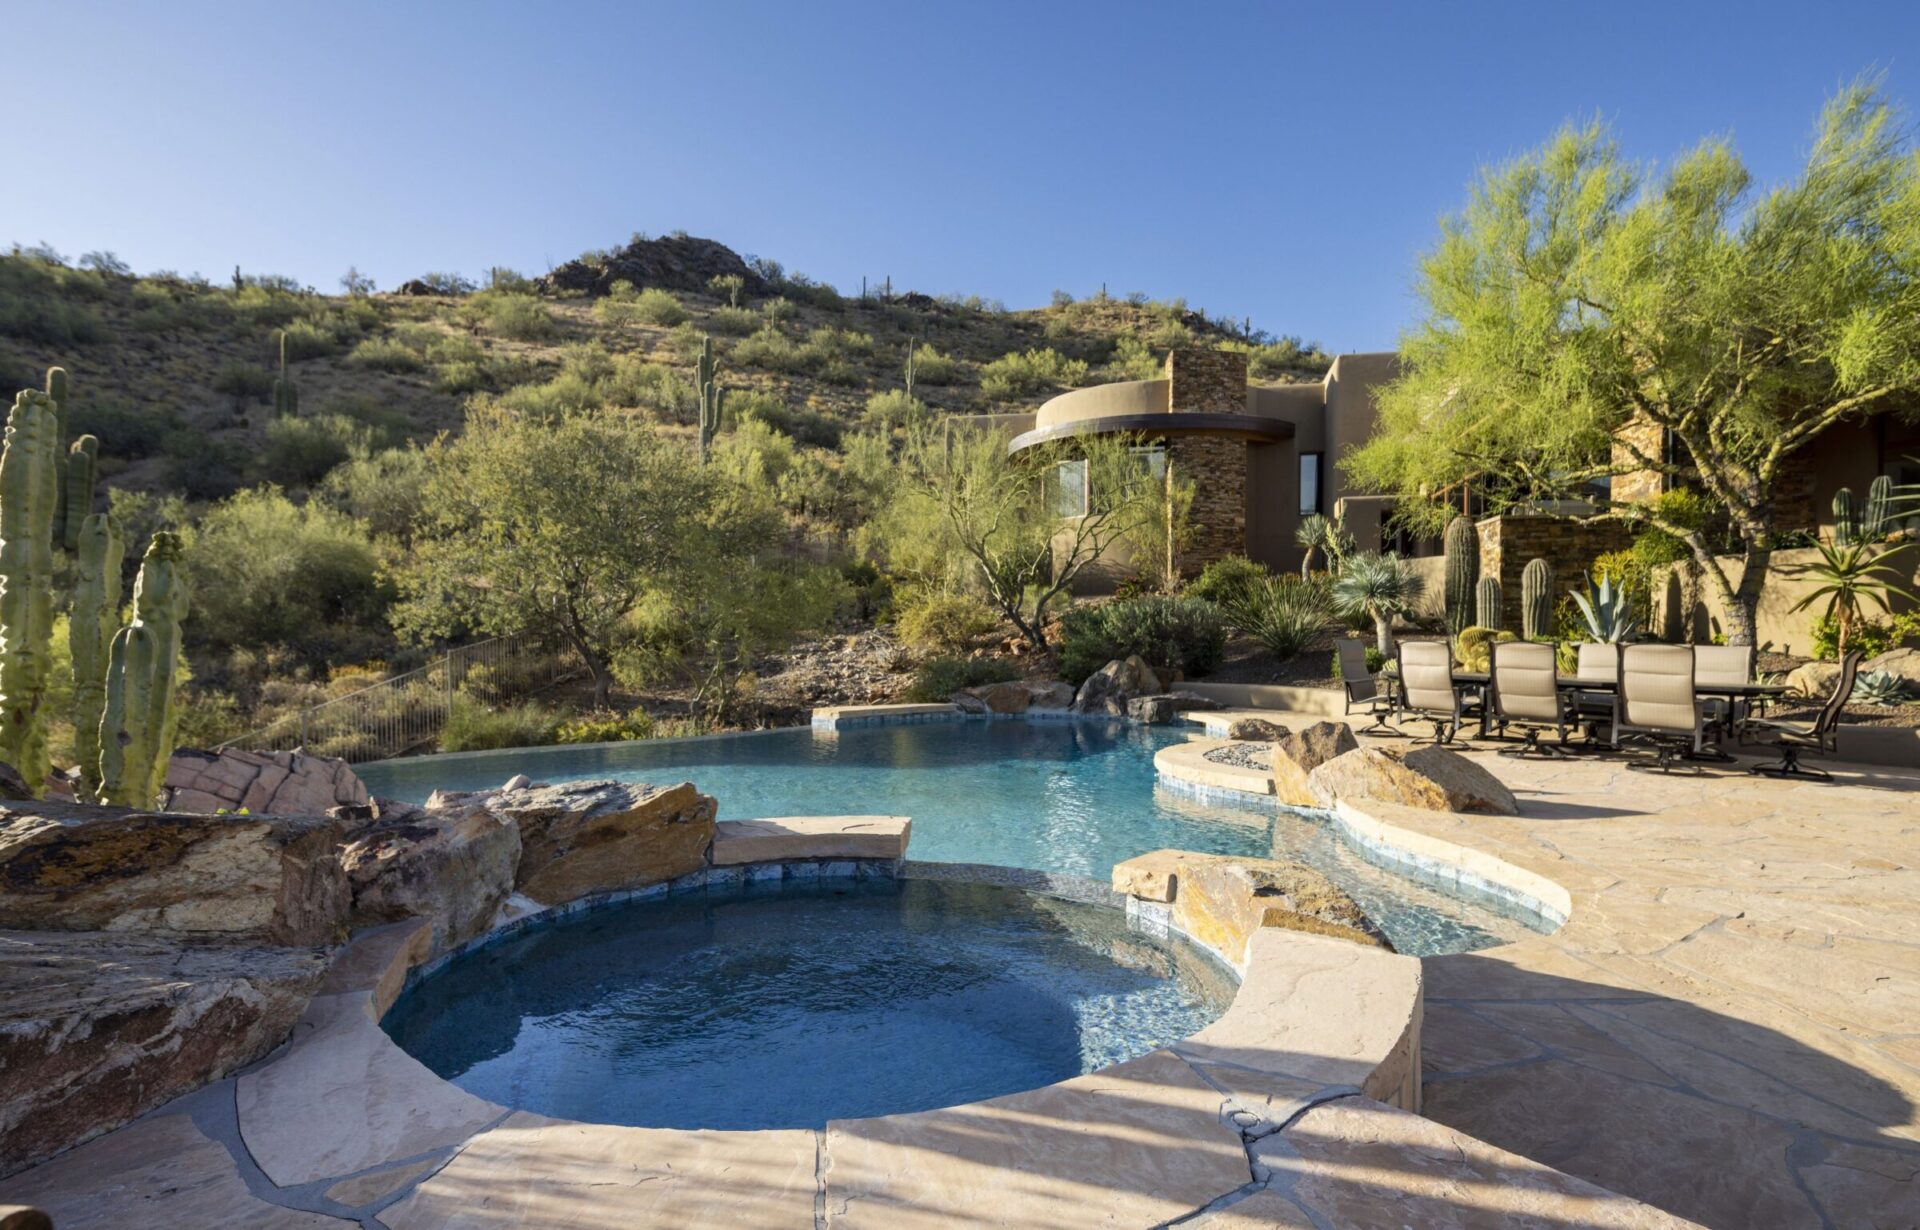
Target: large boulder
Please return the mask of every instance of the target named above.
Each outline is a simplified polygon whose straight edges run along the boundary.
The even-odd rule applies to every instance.
[[[1167,904],[1171,925],[1237,963],[1243,959],[1252,932],[1263,927],[1278,927],[1344,939],[1391,950],[1391,944],[1353,899],[1317,870],[1291,861],[1217,855],[1162,849],[1121,862],[1112,870],[1113,889],[1146,902]]]
[[[328,966],[321,949],[255,946],[223,939],[173,935],[0,931],[0,1176],[9,1173],[113,1128],[262,1057],[285,1038],[319,986]]]
[[[986,706],[987,711],[997,714],[1020,714],[1027,711],[1033,699],[1026,684],[1019,682],[1002,682],[982,686],[971,690]]]
[[[1153,695],[1130,698],[1125,705],[1128,719],[1141,724],[1171,724],[1177,716],[1174,698],[1169,695]]]
[[[320,815],[337,806],[367,806],[370,794],[345,760],[287,751],[268,753],[229,750],[214,752],[181,748],[169,760],[163,795],[163,811],[205,813],[225,811],[291,815]]]
[[[1817,661],[1809,661],[1789,672],[1784,682],[1790,694],[1822,701],[1829,697],[1836,684],[1840,669],[1837,663]]]
[[[522,847],[519,825],[473,801],[433,809],[382,800],[377,805],[377,819],[342,850],[342,864],[352,885],[352,922],[355,928],[419,917],[432,920],[432,946],[437,951],[462,942],[485,931],[513,891]]]
[[[327,816],[189,815],[51,802],[0,806],[0,928],[63,930],[163,931],[236,935],[279,944],[328,944],[344,936],[351,892],[337,853],[344,822]]]
[[[1073,705],[1077,693],[1073,686],[1063,681],[1055,680],[1043,683],[1032,682],[1028,684],[1031,708],[1045,710],[1067,710]]]
[[[675,878],[703,867],[715,832],[716,802],[686,782],[665,787],[608,780],[571,782],[498,792],[486,797],[486,806],[519,828],[522,850],[514,887],[542,904],[560,904],[594,892],[637,887]]]
[[[1342,722],[1320,721],[1294,732],[1283,730],[1274,740],[1271,761],[1275,794],[1279,802],[1296,806],[1319,806],[1319,802],[1309,784],[1310,774],[1321,765],[1358,749],[1359,745],[1349,726]]]
[[[1112,660],[1084,681],[1077,692],[1073,708],[1082,713],[1103,713],[1113,716],[1126,716],[1128,702],[1135,697],[1159,693],[1163,690],[1157,675],[1137,654],[1123,660]]]
[[[1237,741],[1272,742],[1289,734],[1289,728],[1272,720],[1256,717],[1241,717],[1233,720],[1228,724],[1225,733],[1227,739]]]
[[[1913,689],[1920,689],[1920,648],[1901,647],[1887,651],[1863,662],[1860,668],[1861,673],[1885,671],[1904,679]]]
[[[1307,787],[1316,806],[1331,808],[1338,798],[1368,798],[1433,810],[1518,815],[1518,803],[1510,790],[1485,769],[1456,752],[1440,746],[1424,746],[1405,751],[1365,748],[1349,751],[1318,766],[1308,774]]]

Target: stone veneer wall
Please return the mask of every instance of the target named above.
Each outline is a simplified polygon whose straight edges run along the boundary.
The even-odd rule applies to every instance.
[[[1666,477],[1650,469],[1631,473],[1613,476],[1610,481],[1610,493],[1613,500],[1620,502],[1645,502],[1667,490]],[[1637,416],[1615,434],[1617,439],[1632,445],[1640,454],[1658,458],[1664,450],[1664,428],[1649,419]],[[1612,450],[1612,462],[1617,465],[1633,464],[1633,455],[1617,443]]]
[[[1246,509],[1247,443],[1236,437],[1201,435],[1170,436],[1166,442],[1168,481],[1191,480],[1195,493],[1189,516],[1191,535],[1177,561],[1181,576],[1196,576],[1208,562],[1246,551]]]
[[[1169,352],[1165,370],[1170,385],[1169,404],[1172,412],[1245,414],[1248,405],[1246,355],[1240,352],[1197,349],[1176,349]]]
[[[1810,449],[1802,449],[1784,467],[1774,482],[1773,501],[1779,530],[1817,533],[1820,528],[1820,510],[1816,505],[1816,476],[1819,471]],[[1652,471],[1643,470],[1610,478],[1610,497],[1617,502],[1646,502],[1672,488],[1667,477]],[[1616,433],[1616,439],[1632,443],[1643,455],[1659,456],[1664,449],[1664,429],[1647,418],[1637,417]],[[1611,450],[1614,464],[1632,464],[1632,456],[1618,444]]]
[[[1502,627],[1517,633],[1521,631],[1522,574],[1527,563],[1535,557],[1547,559],[1554,571],[1555,607],[1566,592],[1580,585],[1580,577],[1600,555],[1630,547],[1635,531],[1618,521],[1580,521],[1565,517],[1505,515],[1483,519],[1478,524],[1481,548],[1481,576],[1497,577],[1502,587]]]

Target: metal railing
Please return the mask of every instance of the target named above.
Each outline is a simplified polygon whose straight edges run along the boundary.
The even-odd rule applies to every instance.
[[[517,636],[505,636],[456,648],[437,661],[346,695],[286,715],[264,727],[218,744],[217,750],[231,748],[267,752],[300,749],[357,763],[402,755],[434,740],[445,727],[458,699],[490,706],[522,699],[572,674],[580,666],[573,652],[555,653]]]

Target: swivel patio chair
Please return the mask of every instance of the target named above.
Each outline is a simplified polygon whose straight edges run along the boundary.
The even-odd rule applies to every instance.
[[[1601,731],[1603,726],[1610,728],[1617,702],[1615,691],[1576,691],[1568,697],[1573,714],[1583,727],[1589,742],[1597,745],[1603,742]],[[1615,643],[1587,642],[1576,646],[1576,678],[1614,681],[1618,678],[1619,650]]]
[[[1694,647],[1696,686],[1711,684],[1744,685],[1752,681],[1754,650],[1753,646],[1701,645]],[[1745,698],[1706,696],[1701,703],[1708,721],[1720,727],[1729,734],[1736,732],[1748,715],[1749,703]]]
[[[1705,751],[1707,724],[1695,690],[1694,655],[1690,646],[1646,644],[1620,648],[1618,698],[1613,725],[1615,746],[1625,737],[1650,744],[1655,753],[1653,760],[1635,759],[1628,767],[1666,773],[1683,766],[1683,758]],[[1687,765],[1688,771],[1699,773],[1698,765]]]
[[[1439,641],[1401,642],[1396,652],[1399,665],[1401,713],[1410,713],[1434,725],[1433,737],[1414,742],[1442,744],[1451,743],[1460,726],[1463,714],[1461,697],[1452,679],[1452,660],[1449,645]]]
[[[1518,729],[1525,740],[1522,746],[1499,749],[1502,755],[1519,756],[1535,755],[1557,759],[1566,757],[1569,702],[1558,687],[1555,646],[1548,644],[1513,642],[1492,645],[1490,697],[1491,715],[1502,735],[1510,725]],[[1553,744],[1541,744],[1542,733],[1553,730],[1558,740]]]
[[[1802,767],[1799,757],[1803,751],[1837,754],[1837,728],[1841,714],[1852,692],[1863,652],[1856,650],[1848,653],[1842,661],[1834,688],[1813,721],[1805,722],[1771,719],[1749,719],[1744,726],[1745,730],[1760,736],[1779,750],[1782,759],[1776,764],[1751,766],[1749,772],[1769,776],[1832,782],[1832,775],[1827,771]]]
[[[1345,714],[1351,716],[1358,712],[1371,718],[1373,725],[1355,731],[1359,735],[1393,738],[1406,737],[1404,733],[1387,725],[1385,719],[1396,711],[1390,683],[1383,687],[1381,681],[1368,671],[1365,641],[1354,637],[1339,637],[1336,642],[1337,656],[1345,698]]]

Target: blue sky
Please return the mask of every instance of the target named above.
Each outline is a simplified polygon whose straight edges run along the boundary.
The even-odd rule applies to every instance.
[[[1604,116],[1635,158],[1664,159],[1710,133],[1729,134],[1763,180],[1792,172],[1822,100],[1862,70],[1883,70],[1891,94],[1920,108],[1920,3],[1326,3],[1318,5],[860,4],[120,3],[0,1],[9,55],[0,114],[0,241],[48,242],[70,255],[111,248],[139,269],[279,271],[328,290],[351,263],[386,287],[421,272],[509,265],[530,273],[640,231],[690,230],[848,288],[891,274],[896,288],[980,294],[1019,308],[1044,303],[1053,288],[1169,296],[1343,350],[1387,348],[1413,317],[1412,266],[1480,164],[1525,152],[1570,117]]]

